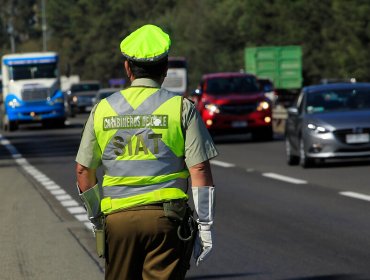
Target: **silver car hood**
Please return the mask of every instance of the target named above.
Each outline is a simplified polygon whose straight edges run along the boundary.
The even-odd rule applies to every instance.
[[[353,128],[358,127],[370,127],[370,110],[358,110],[356,111],[341,111],[337,112],[317,113],[306,115],[305,120],[306,124],[311,123],[317,125],[323,126],[332,130]]]

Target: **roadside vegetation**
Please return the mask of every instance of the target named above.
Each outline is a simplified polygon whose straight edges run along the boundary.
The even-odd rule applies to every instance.
[[[190,87],[194,87],[203,73],[219,71],[238,71],[244,68],[244,48],[254,46],[299,45],[303,47],[303,65],[304,85],[316,82],[323,78],[347,78],[354,77],[359,81],[368,81],[370,74],[370,2],[366,0],[287,0],[188,0],[184,1],[166,0],[117,0],[113,1],[101,0],[45,0],[46,6],[47,40],[47,49],[59,52],[61,57],[61,74],[78,74],[84,79],[98,79],[105,83],[108,79],[123,77],[122,58],[119,48],[120,41],[129,33],[146,22],[159,25],[170,34],[173,42],[171,56],[184,56],[188,59]],[[11,49],[9,32],[13,35],[16,51],[41,51],[43,46],[42,33],[41,0],[0,0],[0,54],[10,53]],[[13,29],[8,28],[11,22]]]

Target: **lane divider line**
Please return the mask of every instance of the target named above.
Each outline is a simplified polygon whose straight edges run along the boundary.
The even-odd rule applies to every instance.
[[[10,141],[6,139],[0,134],[0,144],[4,146],[8,150],[10,154],[15,160],[16,163],[27,173],[31,176],[37,181],[57,199],[63,207],[65,207],[67,211],[73,215],[78,222],[83,222],[86,227],[90,230],[92,230],[92,226],[88,219],[86,211],[80,204],[69,195],[58,185],[43,173],[33,166],[19,153],[14,145],[12,145]]]
[[[363,200],[368,201],[370,201],[370,195],[367,195],[359,193],[347,191],[346,191],[338,193],[340,194],[340,195],[349,197]]]
[[[262,173],[263,176],[274,179],[290,183],[297,184],[307,184],[307,181],[295,178],[282,175],[274,173]]]
[[[210,163],[214,165],[224,167],[226,168],[235,167],[235,164],[225,162],[216,160],[210,160]]]

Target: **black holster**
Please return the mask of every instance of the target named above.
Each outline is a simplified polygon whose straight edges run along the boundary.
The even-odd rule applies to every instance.
[[[177,234],[179,238],[183,243],[184,246],[183,255],[179,264],[178,272],[179,274],[179,279],[184,279],[185,275],[187,271],[190,267],[190,260],[192,255],[197,228],[197,224],[193,216],[193,210],[189,206],[185,200],[175,200],[167,202],[163,204],[165,216],[171,220],[173,220],[178,223]]]

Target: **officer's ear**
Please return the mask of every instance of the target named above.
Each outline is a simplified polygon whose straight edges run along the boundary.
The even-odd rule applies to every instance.
[[[130,65],[127,59],[126,61],[125,59],[124,63],[124,67],[127,75],[131,82],[134,79],[133,74],[131,70]]]

